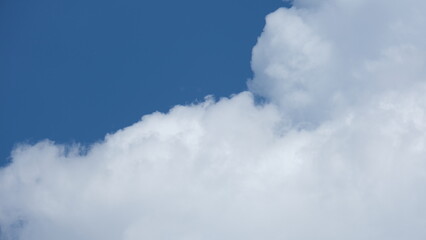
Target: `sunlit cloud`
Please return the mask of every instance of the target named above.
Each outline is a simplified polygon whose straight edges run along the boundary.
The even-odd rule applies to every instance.
[[[426,102],[425,90],[426,24],[424,15],[426,3],[418,0],[399,1],[325,0],[321,1],[295,0],[291,9],[282,8],[267,16],[265,28],[253,50],[252,67],[255,75],[248,83],[248,90],[223,99],[206,98],[202,103],[185,106],[176,106],[167,113],[154,113],[90,146],[60,145],[48,140],[32,145],[19,145],[12,153],[12,164],[0,170],[0,239],[212,239],[384,239],[425,239],[426,191]],[[267,103],[257,104],[254,96],[263,96]]]

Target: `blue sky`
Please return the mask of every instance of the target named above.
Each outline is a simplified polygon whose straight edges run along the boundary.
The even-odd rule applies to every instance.
[[[77,0],[73,1],[55,0],[25,1],[19,0],[2,0],[0,4],[0,154],[0,162],[4,165],[14,144],[21,142],[31,143],[47,138],[60,143],[78,142],[89,143],[102,138],[106,134],[138,121],[142,115],[156,111],[165,111],[177,104],[184,104],[203,99],[204,95],[227,96],[245,89],[247,79],[252,76],[250,66],[251,50],[263,28],[265,15],[286,4],[279,0],[256,0],[234,1],[224,0],[208,1],[186,0],[181,1],[91,0]]]
[[[1,152],[3,165],[14,143],[28,142],[16,147],[10,164],[0,167],[0,239],[94,240],[185,239],[221,240],[294,239],[300,240],[329,239],[422,240],[426,238],[426,157],[426,1],[420,0],[293,0],[291,9],[276,1],[245,1],[240,3],[220,1],[177,1],[148,3],[143,1],[66,1],[40,1],[0,1]],[[202,99],[210,93],[223,98]]]

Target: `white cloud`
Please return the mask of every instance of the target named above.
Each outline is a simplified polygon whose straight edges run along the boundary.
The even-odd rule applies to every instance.
[[[216,101],[209,98],[203,103],[190,106],[176,106],[167,114],[156,113],[146,116],[139,122],[106,137],[86,150],[78,146],[61,146],[47,140],[31,146],[21,146],[13,151],[13,164],[0,170],[0,239],[298,239],[424,239],[426,235],[426,189],[426,144],[425,49],[426,25],[423,15],[426,4],[420,1],[379,1],[333,0],[315,1],[295,0],[293,9],[280,9],[268,16],[266,27],[253,51],[252,65],[256,76],[248,84],[251,91],[265,96],[271,102],[261,106],[253,104],[253,93],[245,92]]]
[[[421,1],[389,1],[335,0],[313,1],[294,1],[295,6],[310,6],[306,8],[281,9],[268,16],[266,28],[253,51],[252,65],[256,75],[249,85],[251,90],[267,97],[280,106],[295,122],[308,121],[317,124],[334,117],[351,106],[371,101],[371,97],[389,90],[401,90],[423,82],[425,74],[425,56],[426,46],[423,40],[426,36],[424,29],[426,22],[423,12],[426,4]]]

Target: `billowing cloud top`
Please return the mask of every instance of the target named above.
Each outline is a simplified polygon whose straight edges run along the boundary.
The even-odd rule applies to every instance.
[[[49,141],[17,147],[12,153],[13,163],[0,170],[0,239],[127,239],[212,239],[296,239],[424,239],[426,235],[426,102],[425,90],[426,24],[425,18],[426,2],[415,0],[402,1],[328,0],[295,0],[291,9],[280,9],[268,16],[265,28],[253,50],[254,78],[248,83],[250,91],[216,101],[209,96],[203,103],[189,106],[176,106],[167,114],[156,113],[144,116],[140,122],[107,136],[104,140],[89,147],[58,145]],[[253,94],[264,96],[269,102],[261,105],[254,103]]]
[[[320,1],[305,0],[293,2],[296,7],[290,9],[280,9],[267,17],[267,23],[265,30],[253,52],[252,64],[255,74],[254,80],[250,82],[250,88],[255,92],[267,97],[282,107],[287,115],[294,120],[315,123],[331,119],[354,105],[370,104],[377,95],[391,91],[404,91],[423,83],[425,74],[424,66],[426,45],[424,28],[426,24],[423,12],[426,8],[426,3],[422,1],[392,1],[334,0]],[[296,8],[302,5],[309,8]]]

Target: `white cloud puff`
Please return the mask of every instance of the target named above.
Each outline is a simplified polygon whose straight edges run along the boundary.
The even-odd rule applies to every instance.
[[[320,1],[296,0],[292,9],[280,9],[268,16],[265,29],[253,51],[254,78],[249,82],[249,91],[216,101],[209,97],[201,104],[174,107],[168,114],[156,113],[145,116],[137,123],[108,136],[89,147],[58,145],[50,141],[20,146],[12,152],[12,164],[0,170],[0,239],[126,239],[296,239],[424,239],[426,235],[426,158],[426,117],[425,50],[426,24],[423,14],[426,4],[416,0],[399,1],[326,0]],[[259,94],[269,101],[265,104],[255,104],[253,94]]]
[[[423,82],[425,74],[425,60],[426,42],[423,40],[426,36],[424,29],[426,25],[426,19],[423,12],[426,8],[426,4],[421,1],[396,1],[330,0],[318,1],[303,0],[294,2],[293,9],[280,9],[267,17],[267,24],[263,33],[253,51],[252,66],[256,77],[248,84],[251,90],[270,99],[281,107],[284,112],[291,117],[294,122],[307,121],[317,125],[323,121],[331,119],[349,107],[371,101],[371,97],[386,91],[393,90],[399,91]],[[306,8],[296,8],[302,5]]]

